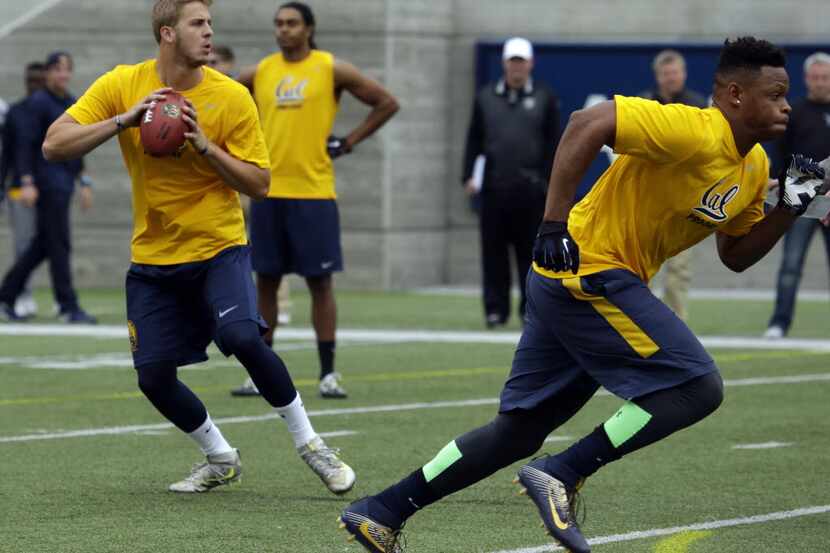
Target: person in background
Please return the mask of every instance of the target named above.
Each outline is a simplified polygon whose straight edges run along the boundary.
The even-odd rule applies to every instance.
[[[785,135],[778,143],[779,159],[783,160],[796,151],[820,161],[830,156],[830,54],[823,52],[815,52],[804,61],[804,72],[807,97],[795,103]],[[820,229],[830,265],[830,228],[821,225],[818,219],[799,218],[785,236],[781,261],[777,279],[775,308],[763,337],[769,339],[778,339],[786,336],[791,326],[795,308],[796,298],[808,249],[815,232]]]
[[[316,338],[320,368],[318,390],[322,398],[347,398],[335,368],[337,312],[333,274],[343,270],[339,217],[333,160],[352,151],[354,147],[380,129],[399,109],[398,102],[389,91],[354,66],[317,47],[314,41],[316,23],[311,7],[301,2],[289,2],[279,6],[274,19],[274,31],[279,50],[241,72],[239,81],[251,90],[257,105],[270,154],[271,180],[267,199],[251,205],[251,238],[253,267],[257,274],[258,307],[270,328],[264,339],[272,346],[278,311],[277,291],[286,274],[295,273],[303,277],[311,294],[311,316]],[[345,91],[370,108],[369,114],[343,139],[331,135],[341,97]]]
[[[477,93],[466,142],[462,182],[469,197],[480,196],[479,220],[485,325],[490,329],[507,323],[511,309],[511,275],[510,252],[515,253],[517,274],[521,297],[519,312],[524,317],[526,301],[524,282],[532,261],[532,244],[543,212],[546,184],[556,149],[559,133],[559,102],[553,91],[541,82],[532,79],[533,59],[533,45],[525,38],[515,37],[505,41],[502,54],[504,76],[496,82],[487,85]],[[484,167],[480,191],[473,173],[479,156],[484,157]]]
[[[229,46],[223,45],[215,45],[212,50],[209,56],[207,65],[229,77],[236,78],[237,74],[235,63],[236,59],[233,51]]]
[[[657,101],[662,104],[678,103],[701,108],[707,107],[707,102],[704,96],[686,87],[687,73],[685,60],[680,52],[667,48],[656,55],[652,64],[656,87],[642,92],[638,96]],[[691,279],[691,250],[686,250],[667,260],[664,266],[664,281],[663,299],[681,320],[687,320],[688,291]]]
[[[23,133],[15,145],[15,165],[20,178],[20,201],[27,206],[36,206],[36,231],[29,245],[5,276],[0,287],[0,318],[8,320],[21,320],[13,308],[31,274],[43,261],[48,259],[54,297],[58,308],[58,317],[65,322],[76,324],[94,324],[98,321],[80,308],[72,280],[70,261],[71,242],[70,223],[70,207],[76,181],[82,177],[83,163],[81,159],[65,162],[50,162],[45,159],[40,148],[50,125],[76,102],[68,88],[73,72],[73,61],[70,53],[59,51],[49,55],[45,64],[45,87],[32,94],[27,105],[29,124],[22,127]],[[87,211],[92,206],[92,193],[89,180],[81,180],[81,207]]]
[[[26,199],[22,198],[19,173],[15,164],[16,146],[32,122],[28,114],[28,106],[32,95],[45,86],[45,68],[43,62],[32,62],[26,65],[24,75],[25,97],[14,104],[9,108],[2,131],[2,157],[0,161],[0,187],[6,194],[0,193],[0,197],[6,195],[15,261],[19,260],[30,244],[35,234],[36,226],[36,209],[30,204],[31,198]],[[16,316],[26,318],[36,315],[38,307],[30,288],[30,279],[26,279],[23,290],[18,297],[13,307]]]

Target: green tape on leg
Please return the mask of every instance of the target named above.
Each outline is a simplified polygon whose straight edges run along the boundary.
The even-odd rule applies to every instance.
[[[462,455],[454,440],[445,446],[432,460],[423,467],[422,471],[427,482],[431,481],[462,457]]]
[[[614,447],[617,448],[638,433],[649,421],[653,416],[632,402],[628,402],[622,406],[614,416],[604,423],[604,429]]]

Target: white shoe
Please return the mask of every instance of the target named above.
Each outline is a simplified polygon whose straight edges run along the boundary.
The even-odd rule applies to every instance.
[[[230,392],[232,396],[241,397],[259,396],[261,395],[257,387],[253,381],[249,376],[242,385],[237,388],[232,389]]]
[[[291,314],[287,312],[279,312],[277,318],[278,325],[282,326],[290,324],[292,319]]]
[[[336,456],[340,450],[329,448],[319,436],[315,436],[312,440],[297,449],[301,457],[306,463],[318,476],[332,493],[340,494],[350,491],[354,485],[356,477],[354,471]]]
[[[769,340],[775,340],[782,339],[785,335],[784,329],[780,326],[774,325],[767,328],[762,337]]]
[[[241,461],[239,451],[235,449],[226,453],[207,456],[205,462],[194,465],[190,474],[184,479],[169,486],[168,491],[182,493],[200,493],[209,491],[217,486],[231,484],[229,483],[239,481],[242,473]]]
[[[38,306],[36,301],[30,293],[19,296],[14,307],[15,313],[20,317],[26,318],[35,316],[38,310]]]
[[[340,385],[340,381],[341,375],[336,372],[332,372],[322,378],[319,383],[319,393],[324,398],[342,399],[347,397],[347,393]]]

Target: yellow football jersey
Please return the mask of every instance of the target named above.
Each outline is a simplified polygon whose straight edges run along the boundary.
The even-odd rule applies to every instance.
[[[744,158],[739,155],[729,123],[718,108],[701,109],[678,104],[662,105],[655,101],[615,95],[617,125],[614,150],[621,155],[602,175],[591,190],[571,211],[568,222],[569,231],[579,246],[581,260],[578,276],[616,268],[628,269],[648,283],[665,260],[694,245],[716,230],[735,237],[745,234],[765,216],[763,208],[770,163],[762,146],[756,145]],[[573,277],[571,272],[556,273],[533,265],[538,273],[554,278]]]
[[[244,221],[238,193],[225,183],[205,158],[201,156],[187,143],[179,157],[154,158],[144,153],[138,128],[129,128],[118,135],[123,158],[131,179],[134,220],[131,254],[132,262],[157,265],[168,265],[209,259],[228,247],[247,243]],[[211,68],[204,68],[204,78],[196,87],[179,92],[194,104],[200,126],[207,138],[236,158],[268,169],[268,154],[255,106],[246,88]],[[157,73],[155,59],[138,64],[118,66],[98,79],[67,113],[80,124],[92,124],[125,112],[153,91],[164,87]]]
[[[308,57],[298,62],[287,62],[280,52],[266,57],[258,64],[254,80],[254,95],[270,153],[271,181],[269,197],[301,199],[336,199],[333,163],[327,153],[326,142],[331,132],[338,108],[334,87],[334,56],[327,52],[312,49]]]

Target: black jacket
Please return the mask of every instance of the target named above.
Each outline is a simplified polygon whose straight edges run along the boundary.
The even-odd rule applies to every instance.
[[[820,161],[830,156],[830,103],[819,103],[806,99],[794,103],[785,135],[777,142],[777,157],[774,161],[774,175],[780,170],[784,159],[790,154],[799,153]]]
[[[466,143],[462,183],[471,178],[476,157],[482,153],[486,158],[483,190],[512,190],[519,186],[546,187],[559,137],[559,101],[553,90],[541,83],[529,80],[523,89],[517,90],[508,88],[504,81],[500,80],[481,89],[476,97]]]

